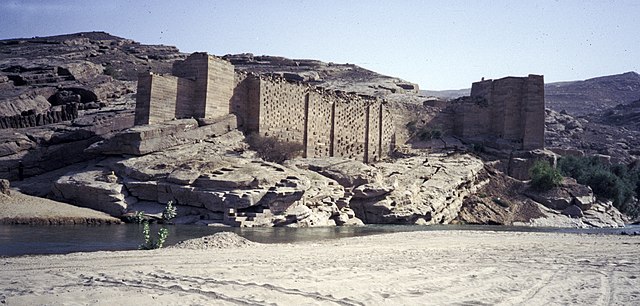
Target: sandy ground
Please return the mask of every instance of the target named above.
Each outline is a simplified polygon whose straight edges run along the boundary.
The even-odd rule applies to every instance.
[[[0,223],[8,224],[21,223],[44,224],[104,223],[120,223],[119,219],[112,217],[105,213],[43,198],[26,195],[15,190],[11,190],[10,197],[0,193]]]
[[[73,305],[86,304],[109,305],[232,305],[236,304],[323,305],[438,305],[446,304],[471,305],[501,304],[514,305],[584,304],[589,305],[638,305],[640,301],[640,238],[636,236],[610,236],[566,234],[453,231],[399,233],[297,244],[252,244],[241,248],[207,249],[203,250],[169,249],[150,251],[102,252],[8,258],[0,258],[0,301],[7,305]]]

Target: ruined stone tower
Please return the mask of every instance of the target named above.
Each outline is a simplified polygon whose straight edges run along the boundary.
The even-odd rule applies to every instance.
[[[229,114],[229,102],[233,94],[234,85],[234,67],[229,62],[204,53],[194,53],[183,61],[177,61],[173,66],[171,76],[148,73],[139,74],[138,85],[136,105],[135,125],[158,123],[176,118],[215,118]]]
[[[485,80],[473,83],[470,97],[455,105],[454,116],[454,134],[462,138],[479,141],[494,147],[505,149],[513,149],[530,150],[544,147],[544,125],[545,121],[544,82],[542,75],[530,75],[526,77],[507,77],[495,80]]]

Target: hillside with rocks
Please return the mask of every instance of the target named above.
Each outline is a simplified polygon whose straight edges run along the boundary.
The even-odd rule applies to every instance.
[[[577,115],[596,114],[621,104],[626,104],[640,99],[640,75],[636,72],[627,72],[622,74],[598,77],[581,81],[559,82],[546,84],[545,89],[545,97],[547,105],[550,109],[560,112],[564,110],[569,114],[576,116]]]
[[[401,79],[382,75],[355,65],[247,54],[223,55],[238,71],[278,76],[291,82],[300,82],[331,90],[377,97],[389,103],[396,129],[397,153],[387,160],[373,164],[338,158],[303,159],[296,158],[280,164],[263,160],[248,145],[243,134],[237,130],[235,115],[230,115],[216,121],[181,119],[148,126],[133,126],[137,72],[170,73],[173,62],[187,57],[175,47],[142,44],[102,32],[91,32],[39,38],[1,40],[0,45],[0,179],[10,180],[12,186],[28,194],[51,198],[126,218],[143,211],[148,218],[157,218],[168,200],[177,203],[178,223],[221,224],[236,226],[320,226],[357,225],[365,223],[408,224],[470,223],[546,225],[550,222],[566,226],[618,226],[624,223],[623,217],[613,208],[596,200],[591,191],[568,181],[561,189],[562,204],[558,204],[558,195],[537,196],[527,189],[528,169],[536,159],[554,157],[552,152],[527,152],[475,151],[474,147],[448,135],[425,141],[414,141],[406,123],[432,120],[446,101],[431,98],[415,84]],[[632,133],[625,137],[600,127],[610,123],[591,123],[590,119],[547,111],[547,145],[572,148],[631,160],[637,137]],[[615,146],[598,147],[609,138],[616,139]]]

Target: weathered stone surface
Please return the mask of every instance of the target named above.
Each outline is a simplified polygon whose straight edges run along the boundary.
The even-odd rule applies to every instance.
[[[24,151],[34,148],[36,145],[28,136],[8,130],[0,130],[0,157],[12,155]]]
[[[394,190],[393,186],[385,186],[373,184],[363,184],[353,189],[353,198],[356,199],[374,198],[382,196],[387,194]]]
[[[560,186],[546,191],[539,191],[529,190],[524,193],[526,195],[535,201],[540,203],[551,209],[562,211],[572,205],[576,205],[582,210],[589,210],[592,204],[595,203],[595,197],[590,187],[579,184],[573,178],[564,178]]]
[[[347,208],[340,209],[337,203],[346,198],[344,188],[335,181],[312,171],[252,159],[250,152],[245,152],[242,158],[236,154],[245,149],[242,133],[235,131],[206,141],[188,145],[180,145],[171,149],[136,157],[124,158],[104,165],[112,168],[120,176],[132,196],[142,201],[153,201],[159,203],[173,202],[180,207],[190,207],[223,217],[215,220],[234,226],[293,226],[297,227],[318,226],[334,226],[339,222],[343,224],[359,224],[354,213]],[[210,216],[201,214],[202,219]]]
[[[327,177],[337,181],[341,185],[347,187],[354,187],[369,183],[379,182],[382,178],[379,170],[362,162],[338,157],[331,157],[327,158],[312,158],[295,160],[292,163],[299,168],[306,169],[317,172]]]
[[[54,183],[52,189],[53,196],[57,199],[66,202],[104,212],[116,217],[120,216],[126,211],[128,203],[135,201],[131,198],[127,198],[128,194],[123,185],[119,183],[111,183],[106,181],[106,177],[110,172],[103,169],[89,169],[89,170],[70,174],[63,176]]]
[[[555,166],[557,159],[557,155],[551,151],[542,149],[537,149],[532,151],[518,152],[511,156],[507,166],[507,172],[510,176],[520,180],[529,180],[530,178],[529,171],[538,160],[543,160],[548,161],[550,165]]]
[[[87,151],[92,153],[113,154],[121,154],[142,155],[163,150],[180,145],[197,143],[207,139],[225,134],[236,129],[237,118],[232,114],[222,118],[216,123],[200,127],[195,119],[184,119],[169,121],[153,125],[137,126],[116,135],[110,139],[93,144]]]
[[[568,216],[572,218],[580,218],[584,216],[583,212],[581,208],[575,205],[571,205],[560,212],[564,215]]]
[[[557,210],[563,210],[572,205],[573,199],[571,195],[566,190],[555,188],[548,191],[543,192],[531,191],[526,192],[525,194],[535,201],[544,205],[549,208]]]
[[[483,182],[478,181],[477,176],[484,166],[480,160],[467,155],[461,155],[449,157],[437,156],[415,157],[399,160],[394,163],[380,163],[375,165],[383,178],[377,183],[388,187],[389,194],[374,198],[353,198],[350,202],[350,206],[355,212],[356,216],[366,223],[389,223],[414,224],[418,219],[422,219],[429,224],[448,223],[456,217],[461,207],[463,198],[476,190]]]
[[[543,216],[538,218],[533,219],[527,222],[514,222],[514,225],[539,226],[546,227],[567,227],[588,228],[597,227],[595,228],[625,227],[626,218],[614,207],[610,203],[597,202],[593,204],[591,209],[583,211],[577,206],[573,205],[561,212],[544,207],[540,203],[540,207],[543,212]]]
[[[591,209],[583,211],[584,215],[582,220],[585,224],[589,226],[602,228],[605,227],[624,227],[627,221],[623,214],[614,207],[611,202],[597,202],[592,205]]]
[[[10,183],[9,181],[4,179],[0,179],[0,194],[9,195],[10,195]]]
[[[104,69],[101,65],[97,65],[93,63],[86,61],[78,61],[74,62],[67,62],[58,66],[57,71],[59,76],[71,76],[74,80],[84,82],[93,80],[97,76],[103,74]]]

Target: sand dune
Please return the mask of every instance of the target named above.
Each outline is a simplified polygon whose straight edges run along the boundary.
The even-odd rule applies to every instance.
[[[8,305],[26,305],[43,304],[54,305],[87,304],[112,305],[179,305],[198,304],[233,305],[237,304],[330,305],[506,304],[545,305],[549,304],[630,305],[640,303],[640,238],[631,236],[455,231],[399,233],[297,244],[252,244],[239,248],[180,249],[176,248],[148,251],[78,253],[65,255],[29,256],[0,259],[0,299]]]

